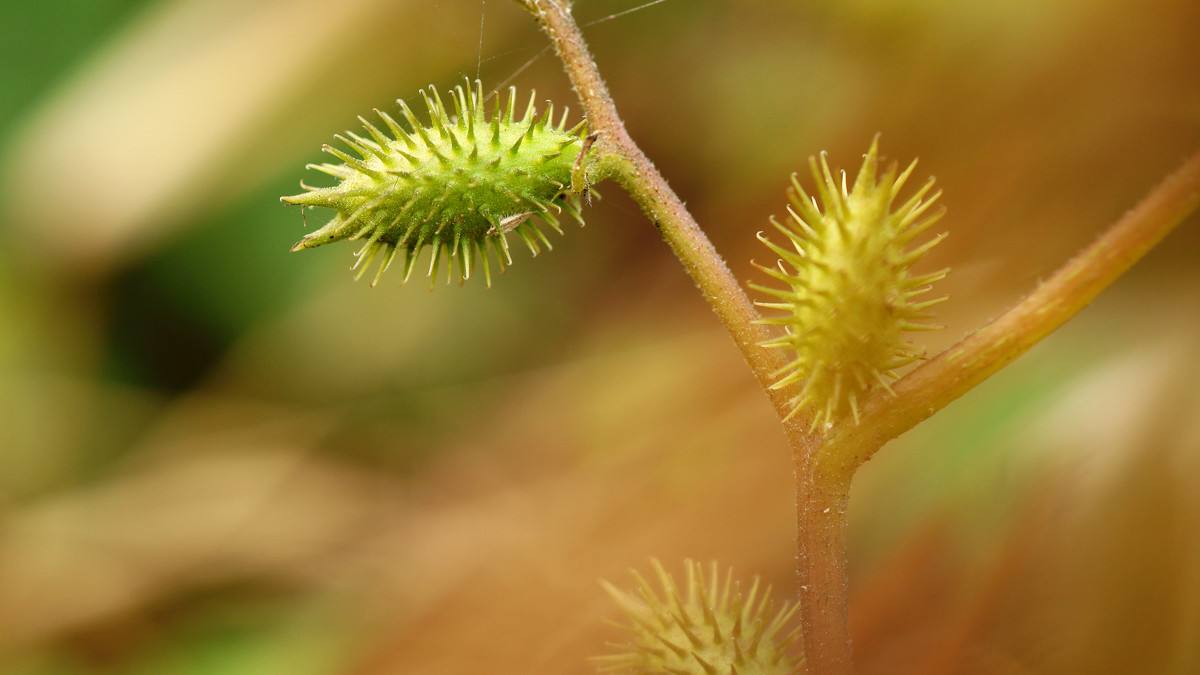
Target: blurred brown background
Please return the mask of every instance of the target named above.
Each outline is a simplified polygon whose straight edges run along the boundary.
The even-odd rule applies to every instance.
[[[523,259],[492,288],[401,286],[392,274],[376,290],[350,280],[350,247],[287,254],[303,231],[299,212],[281,205],[325,140],[372,107],[480,72],[486,87],[500,84],[539,53],[546,42],[509,0],[62,0],[2,3],[0,25],[0,675],[580,673],[618,632],[604,622],[616,614],[595,583],[658,556],[678,571],[683,557],[716,558],[790,593],[793,535],[789,457],[770,411],[731,344],[655,233],[614,187],[551,255]],[[607,21],[639,0],[577,0],[578,15],[629,125],[743,279],[766,254],[752,236],[782,204],[787,175],[820,149],[850,167],[878,130],[887,155],[921,160],[946,190],[948,239],[929,266],[953,265],[945,331],[926,338],[934,351],[1001,311],[1132,204],[1200,142],[1200,4],[1192,0],[794,0],[671,0]],[[1091,308],[1025,358],[889,448],[863,472],[852,499],[853,626],[863,673],[1200,673],[1200,224],[1195,217]],[[545,54],[513,80],[561,103],[574,103],[557,63]]]

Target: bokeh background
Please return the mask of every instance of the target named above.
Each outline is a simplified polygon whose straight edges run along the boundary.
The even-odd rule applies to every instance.
[[[654,555],[678,571],[684,558],[718,559],[790,593],[793,556],[789,457],[771,412],[730,342],[655,233],[614,187],[551,255],[521,259],[493,288],[402,286],[394,272],[376,290],[351,281],[349,246],[288,254],[304,230],[300,212],[281,205],[331,135],[371,108],[479,73],[489,88],[508,80],[566,104],[573,98],[543,39],[510,0],[8,0],[0,12],[0,675],[321,675],[579,673],[620,634],[596,579],[620,581]],[[639,0],[578,0],[576,11],[633,133],[681,193],[740,278],[753,278],[752,258],[769,258],[752,236],[782,204],[787,175],[820,149],[852,167],[877,130],[887,155],[921,162],[945,187],[950,237],[927,265],[953,265],[943,332],[922,337],[934,351],[1000,312],[1131,205],[1200,142],[1200,4],[1192,0],[670,0],[612,19]],[[860,474],[852,504],[853,629],[863,673],[1200,673],[1200,223],[1194,217],[1085,313],[1005,371],[888,448]]]

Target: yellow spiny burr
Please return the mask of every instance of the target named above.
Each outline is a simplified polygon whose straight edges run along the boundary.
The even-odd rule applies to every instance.
[[[913,242],[941,219],[945,208],[935,205],[940,195],[931,178],[904,202],[899,200],[900,192],[916,168],[915,160],[901,173],[894,162],[881,174],[876,136],[851,187],[843,170],[836,178],[824,153],[808,162],[817,187],[816,197],[809,196],[794,173],[788,193],[790,203],[785,220],[771,219],[771,225],[787,239],[781,247],[760,232],[757,238],[780,258],[774,266],[756,265],[779,285],[750,285],[771,299],[755,304],[780,313],[761,321],[784,328],[783,334],[762,344],[789,351],[790,360],[777,374],[771,388],[791,390],[791,416],[806,410],[812,414],[812,428],[829,427],[849,414],[857,421],[862,397],[877,386],[889,390],[898,370],[922,358],[924,352],[908,340],[907,333],[941,328],[930,323],[930,308],[948,298],[922,299],[935,282],[947,276],[948,269],[915,276],[910,268],[947,235],[940,234],[914,246]]]

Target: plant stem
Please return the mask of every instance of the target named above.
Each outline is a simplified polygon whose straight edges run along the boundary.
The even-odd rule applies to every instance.
[[[1163,179],[1142,201],[1013,308],[894,383],[895,397],[878,390],[864,405],[861,425],[843,425],[826,438],[821,455],[826,464],[821,471],[848,478],[883,445],[935,413],[1008,364],[1073,317],[1200,206],[1200,152],[1195,153],[1172,174]]]
[[[593,133],[599,134],[595,150],[606,154],[606,171],[632,196],[661,234],[733,338],[782,420],[791,412],[785,392],[770,389],[774,374],[785,362],[779,353],[759,346],[772,335],[767,327],[755,323],[761,316],[686,207],[628,133],[568,6],[557,0],[517,0],[531,12],[550,39],[583,106]],[[803,651],[810,673],[824,675],[849,675],[852,671],[846,617],[848,598],[845,548],[846,514],[850,482],[817,474],[815,460],[820,438],[808,432],[809,420],[801,414],[782,423],[793,453],[797,491],[797,541]]]
[[[652,221],[730,334],[760,383],[766,390],[772,380],[772,374],[784,363],[781,354],[758,345],[771,337],[768,327],[756,324],[760,315],[730,270],[678,196],[628,133],[568,6],[560,0],[517,0],[534,15],[552,43],[584,108],[591,130],[599,136],[594,151],[605,155],[606,172],[626,190]],[[789,412],[786,397],[782,392],[767,390],[781,418]],[[807,437],[805,425],[798,421],[789,425],[789,437],[799,439]]]
[[[802,631],[802,643],[808,675],[850,675],[853,671],[852,653],[848,627],[849,583],[847,568],[846,537],[848,526],[849,481],[840,482],[820,473],[815,465],[813,453],[795,453],[796,470],[797,570]]]

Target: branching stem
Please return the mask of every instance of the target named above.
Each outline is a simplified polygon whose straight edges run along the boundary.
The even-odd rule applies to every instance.
[[[796,471],[798,572],[804,655],[811,675],[849,675],[853,670],[847,624],[846,524],[849,493],[853,472],[885,443],[918,424],[1023,353],[1078,312],[1139,259],[1200,204],[1200,156],[1195,155],[1101,237],[1010,311],[893,384],[895,397],[879,391],[864,404],[861,424],[843,423],[824,436],[808,433],[808,420],[799,415],[784,424]],[[620,183],[651,219],[734,340],[782,419],[790,412],[785,392],[770,389],[773,374],[783,365],[783,357],[759,345],[771,336],[767,328],[756,323],[758,312],[689,211],[626,130],[566,0],[516,0],[535,16],[560,58],[597,137],[595,150],[603,159],[603,173]]]
[[[897,437],[935,413],[1008,364],[1077,314],[1200,206],[1200,152],[1196,153],[1157,185],[1141,202],[1010,310],[914,370],[893,385],[894,397],[880,390],[864,404],[862,424],[841,426],[824,440],[821,452],[822,471],[838,475],[848,482],[856,469],[890,440]]]

